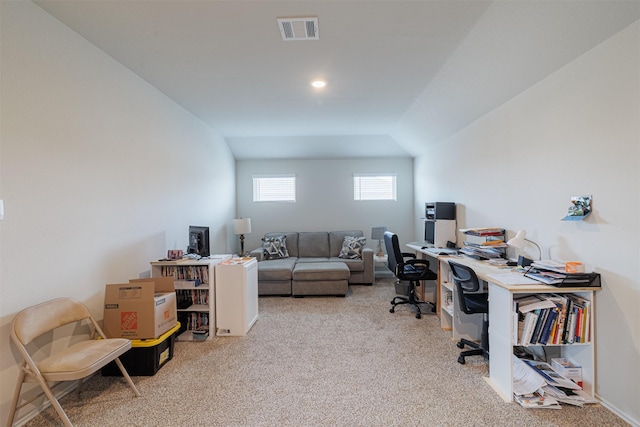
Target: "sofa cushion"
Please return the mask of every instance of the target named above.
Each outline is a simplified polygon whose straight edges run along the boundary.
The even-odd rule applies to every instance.
[[[263,260],[271,260],[275,259],[288,258],[289,255],[286,244],[286,236],[280,235],[281,236],[265,237],[263,239]]]
[[[273,281],[292,280],[292,272],[296,263],[297,258],[293,257],[278,259],[265,261],[261,261],[258,266],[258,281]]]
[[[286,244],[288,253],[290,257],[299,257],[298,246],[298,232],[271,232],[265,234],[265,238],[269,237],[284,236],[286,237]]]
[[[329,257],[329,232],[300,232],[298,236],[298,256],[302,258],[305,257]]]
[[[306,257],[304,258],[298,258],[297,262],[300,263],[310,263],[321,262],[325,262],[329,261],[329,257]],[[344,261],[341,259],[337,259],[337,257],[335,261]]]
[[[339,256],[337,257],[345,259],[362,259],[362,251],[366,243],[366,237],[361,237],[345,236],[343,242],[343,243]]]
[[[360,259],[345,259],[336,257],[332,257],[327,261],[334,262],[342,262],[348,267],[351,272],[360,272],[364,271],[365,267],[364,260]]]
[[[346,230],[342,231],[331,231],[329,234],[329,245],[330,257],[338,257],[342,248],[345,236],[360,237],[364,237],[363,231],[358,230]]]
[[[323,281],[342,280],[347,280],[350,274],[349,270],[345,264],[341,262],[320,262],[316,263],[297,263],[292,274],[293,279],[297,281],[308,281],[319,280]]]

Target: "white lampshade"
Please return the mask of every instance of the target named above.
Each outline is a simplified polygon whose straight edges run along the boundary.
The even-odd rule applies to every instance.
[[[239,219],[233,219],[233,224],[234,234],[239,235],[250,234],[251,232],[251,219],[249,218],[241,218]]]
[[[526,238],[526,231],[521,229],[517,233],[515,237],[507,241],[507,246],[508,245],[517,249],[522,249],[526,244],[528,242],[535,246],[538,250],[540,254],[539,260],[543,258],[543,254],[541,246],[535,242]]]
[[[507,242],[507,245],[520,249],[524,247],[526,241],[525,239],[526,235],[526,231],[521,229],[517,232],[516,236],[511,239]]]

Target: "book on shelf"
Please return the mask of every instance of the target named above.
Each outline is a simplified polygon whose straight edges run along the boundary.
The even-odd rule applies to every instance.
[[[517,306],[517,310],[522,313],[526,313],[537,309],[552,308],[556,305],[554,303],[543,295],[537,294],[533,294],[520,299],[516,300]]]
[[[519,336],[514,338],[514,342],[524,346],[531,345],[558,345],[563,344],[586,343],[591,341],[591,301],[574,294],[559,295],[555,294],[547,294],[543,295],[536,294],[534,298],[522,298],[515,302],[515,313],[519,314],[515,320],[518,324],[517,330],[513,332]]]
[[[520,341],[520,345],[528,345],[531,339],[539,314],[539,308],[538,310],[530,311],[525,315],[524,323]]]
[[[546,362],[529,360],[523,360],[523,362],[534,370],[539,375],[543,377],[547,385],[564,388],[566,389],[577,390],[582,389],[579,385],[572,381],[564,377],[557,372]]]
[[[556,321],[558,311],[555,307],[551,309],[547,309],[549,310],[539,338],[538,343],[544,345],[548,343],[550,335]]]
[[[538,344],[540,338],[549,313],[549,308],[545,309],[541,309],[532,334],[529,344],[535,345]]]
[[[206,265],[194,266],[196,265],[180,266],[175,266],[161,266],[161,276],[172,277],[177,281],[193,281],[196,286],[209,283],[209,267]]]

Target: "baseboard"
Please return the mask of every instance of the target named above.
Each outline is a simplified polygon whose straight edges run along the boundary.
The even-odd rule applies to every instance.
[[[635,420],[631,418],[626,414],[621,411],[615,406],[611,404],[604,399],[600,395],[595,395],[602,405],[632,426],[636,427],[640,427],[640,420]]]
[[[51,406],[51,402],[43,391],[39,392],[32,400],[44,398],[41,405],[34,407],[30,410],[14,420],[14,426],[21,427],[30,421]],[[68,394],[77,389],[78,381],[72,381],[67,384],[61,386],[54,390],[55,397],[59,400]],[[17,413],[19,415],[19,409]]]

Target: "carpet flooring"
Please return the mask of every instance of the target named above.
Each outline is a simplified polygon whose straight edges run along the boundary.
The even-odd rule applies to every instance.
[[[483,379],[488,373],[488,363],[477,356],[469,358],[466,365],[457,364],[458,349],[449,332],[442,331],[437,316],[428,314],[417,320],[409,307],[398,308],[395,314],[389,313],[389,302],[395,295],[392,278],[382,278],[372,286],[351,286],[346,298],[326,297],[289,298],[265,297],[259,300],[259,319],[246,337],[219,337],[207,342],[176,342],[173,358],[152,377],[132,377],[143,395],[136,399],[122,378],[94,376],[83,387],[82,394],[72,393],[60,400],[75,426],[453,426],[626,426],[625,422],[599,404],[580,408],[565,406],[560,410],[522,408],[515,403],[504,403]],[[29,422],[27,426],[61,425],[55,410],[49,408]]]

